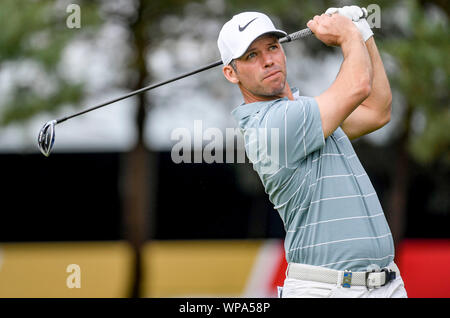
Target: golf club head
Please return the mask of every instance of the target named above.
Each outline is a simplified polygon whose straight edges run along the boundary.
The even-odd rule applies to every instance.
[[[43,155],[47,157],[49,156],[54,144],[55,136],[55,126],[57,123],[56,119],[51,121],[47,122],[42,128],[39,133],[38,138],[38,144],[39,148]]]

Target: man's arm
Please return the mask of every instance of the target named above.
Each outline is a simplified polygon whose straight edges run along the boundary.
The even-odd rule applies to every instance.
[[[344,57],[338,76],[330,87],[323,93],[315,98],[318,104],[321,117],[323,133],[325,138],[332,134],[357,107],[370,95],[373,75],[372,70],[372,64],[364,41],[360,33],[351,20],[340,15],[336,15],[329,16],[324,14],[316,17],[308,22],[307,26],[312,30],[316,37],[327,45],[340,46]]]
[[[379,53],[373,37],[372,37],[366,41],[366,46],[372,63],[373,71],[373,80],[371,94],[362,102],[360,106],[355,109],[344,121],[341,127],[349,138],[350,139],[356,138],[374,131],[382,127],[390,121],[392,95],[388,79]]]

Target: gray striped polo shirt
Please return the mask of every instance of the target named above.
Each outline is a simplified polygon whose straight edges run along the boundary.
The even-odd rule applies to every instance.
[[[285,244],[286,261],[321,266],[341,270],[364,271],[372,263],[384,268],[394,260],[394,248],[392,236],[377,195],[348,138],[340,127],[328,138],[324,139],[319,109],[316,100],[311,97],[299,96],[296,90],[294,102],[284,98],[266,102],[258,102],[239,106],[232,112],[244,137],[246,153],[255,170],[258,174],[272,203],[282,219],[286,233]]]

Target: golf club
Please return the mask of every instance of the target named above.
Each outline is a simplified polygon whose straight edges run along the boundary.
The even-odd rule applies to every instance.
[[[38,146],[43,155],[47,157],[50,155],[55,141],[55,126],[60,123],[72,118],[76,117],[94,110],[116,102],[141,93],[161,86],[175,81],[201,72],[223,64],[222,59],[215,62],[189,72],[180,75],[171,79],[147,86],[105,102],[94,106],[80,112],[59,119],[48,121],[41,129],[38,136]],[[308,28],[306,28],[290,34],[280,39],[279,42],[284,43],[294,41],[312,35],[312,31]],[[364,15],[360,18],[367,18],[367,10],[363,8]]]

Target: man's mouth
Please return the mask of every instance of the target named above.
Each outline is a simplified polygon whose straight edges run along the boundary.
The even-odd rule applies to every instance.
[[[273,71],[269,73],[265,76],[263,80],[269,79],[274,76],[282,72],[279,70],[275,70],[277,71]]]

